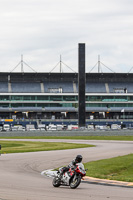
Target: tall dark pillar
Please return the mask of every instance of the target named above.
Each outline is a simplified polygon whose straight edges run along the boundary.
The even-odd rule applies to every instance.
[[[79,102],[78,109],[78,126],[81,127],[85,127],[85,85],[86,81],[85,66],[85,43],[79,43],[78,50],[78,104]]]

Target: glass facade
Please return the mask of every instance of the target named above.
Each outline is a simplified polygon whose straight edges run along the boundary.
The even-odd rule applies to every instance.
[[[104,101],[102,102],[106,101],[104,102],[108,101],[106,102],[111,101],[133,101],[133,97],[131,96],[86,96],[86,101]]]
[[[78,101],[78,97],[76,96],[53,96],[55,95],[49,96],[36,96],[30,95],[32,96],[28,95],[24,96],[20,95],[13,95],[11,96],[0,96],[0,101]]]
[[[10,96],[0,96],[0,101],[9,101]]]
[[[43,107],[41,108],[48,107],[71,107],[78,108],[78,96],[76,95],[52,95],[47,96],[43,95],[6,95],[2,96],[1,94],[0,99],[0,107],[10,107],[8,108],[17,107]],[[86,98],[86,107],[133,107],[133,96],[128,95],[126,96],[113,96],[107,95],[109,96],[103,96],[97,95],[91,96],[87,95]]]

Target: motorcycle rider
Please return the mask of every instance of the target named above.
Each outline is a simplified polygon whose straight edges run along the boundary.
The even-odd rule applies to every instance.
[[[77,155],[75,159],[71,161],[67,167],[62,167],[60,170],[60,174],[59,179],[61,180],[63,174],[69,170],[70,168],[74,168],[75,167],[77,163],[81,163],[83,158],[82,155]]]

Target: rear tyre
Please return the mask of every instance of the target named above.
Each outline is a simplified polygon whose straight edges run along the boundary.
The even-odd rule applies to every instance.
[[[76,176],[75,178],[75,176],[71,179],[70,184],[70,188],[73,189],[77,188],[79,185],[81,181],[81,176]]]
[[[61,185],[59,179],[56,177],[55,176],[52,183],[54,187],[59,187]]]

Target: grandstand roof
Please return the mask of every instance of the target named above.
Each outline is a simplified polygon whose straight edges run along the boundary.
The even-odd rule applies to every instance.
[[[77,81],[78,79],[78,73],[46,73],[24,72],[0,72],[0,82],[34,82],[32,81],[38,82],[42,82],[47,80],[58,81],[64,80],[66,81],[73,80]],[[86,73],[86,80],[89,82],[127,82],[133,82],[133,73]]]

